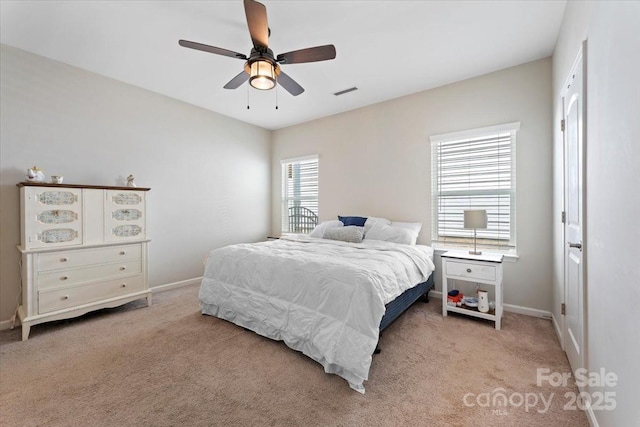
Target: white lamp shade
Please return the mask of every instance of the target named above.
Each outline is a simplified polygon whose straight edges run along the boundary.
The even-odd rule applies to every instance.
[[[486,210],[464,210],[464,228],[469,229],[487,229],[487,214]]]
[[[276,73],[275,67],[270,62],[263,60],[258,60],[250,64],[250,77],[249,82],[252,87],[262,90],[269,90],[273,88],[276,83],[275,79]]]

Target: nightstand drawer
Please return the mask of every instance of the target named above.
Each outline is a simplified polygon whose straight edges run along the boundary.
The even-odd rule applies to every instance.
[[[451,276],[456,276],[468,279],[488,280],[492,281],[496,280],[496,270],[495,266],[482,265],[470,263],[453,261],[449,260],[446,264],[447,274]]]

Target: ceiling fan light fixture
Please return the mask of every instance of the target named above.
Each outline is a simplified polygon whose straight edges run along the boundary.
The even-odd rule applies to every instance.
[[[263,90],[269,90],[274,88],[276,84],[277,69],[271,62],[264,60],[258,60],[253,62],[249,66],[250,70],[249,71],[250,76],[249,81],[250,85],[256,89]]]
[[[234,51],[187,40],[179,40],[179,45],[188,48],[246,61],[244,65],[244,71],[239,73],[223,86],[224,89],[236,89],[242,85],[248,80],[251,87],[260,90],[271,90],[277,86],[281,87],[294,97],[304,93],[304,88],[287,74],[281,71],[280,64],[297,64],[331,60],[336,58],[336,50],[334,45],[325,45],[291,51],[275,56],[268,43],[271,32],[268,23],[265,5],[255,0],[243,0],[247,25],[253,46],[249,56]]]

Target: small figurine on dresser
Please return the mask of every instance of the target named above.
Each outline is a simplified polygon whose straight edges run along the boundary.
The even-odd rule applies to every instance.
[[[45,180],[45,176],[42,170],[40,170],[37,166],[33,166],[32,168],[27,169],[27,177],[28,181],[37,182],[44,182]]]
[[[127,181],[126,186],[129,187],[137,187],[136,183],[134,182],[134,178],[135,179],[133,175],[129,175],[127,178]]]

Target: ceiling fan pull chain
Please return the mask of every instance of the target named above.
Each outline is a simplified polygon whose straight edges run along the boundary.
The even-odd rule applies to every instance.
[[[251,109],[250,108],[250,89],[248,85],[247,87],[247,110]]]
[[[275,109],[278,110],[278,79],[277,74],[275,80],[276,80],[275,91],[275,96],[276,102]]]

